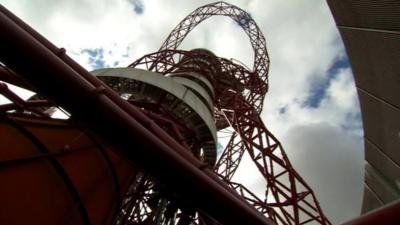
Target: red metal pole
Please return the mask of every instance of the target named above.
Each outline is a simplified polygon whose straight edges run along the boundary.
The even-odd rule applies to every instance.
[[[34,91],[32,87],[27,83],[25,82],[19,77],[11,71],[8,70],[4,67],[0,65],[0,81],[2,81],[24,88],[28,90]]]
[[[40,107],[50,107],[55,105],[46,100],[33,100],[31,101],[25,101],[23,105],[23,108],[30,109]],[[6,104],[0,105],[0,112],[4,112],[10,110],[14,110],[21,109],[21,106],[15,103],[8,103],[10,104]]]
[[[181,154],[182,147],[176,149],[170,148],[176,144],[165,136],[163,140],[154,135],[154,130],[162,130],[138,110],[122,99],[99,80],[63,54],[63,51],[47,49],[46,41],[39,41],[7,17],[4,13],[0,13],[0,48],[0,60],[21,75],[43,94],[58,103],[70,112],[77,119],[106,140],[127,157],[165,183],[170,190],[180,194],[186,203],[209,214],[224,224],[273,224],[266,218],[238,196],[215,180],[219,179],[214,175],[207,174],[200,169],[201,162],[193,163]],[[65,62],[66,57],[70,63]]]
[[[14,103],[17,108],[19,107],[21,109],[26,108],[26,101],[10,90],[6,84],[2,82],[0,82],[0,93]],[[48,115],[41,111],[35,108],[31,108],[30,110],[38,115],[40,115],[44,117],[48,117]]]

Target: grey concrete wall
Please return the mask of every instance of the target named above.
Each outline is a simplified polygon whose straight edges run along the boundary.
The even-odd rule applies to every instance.
[[[343,1],[328,0],[328,2],[347,51],[351,64],[360,100],[364,130],[366,167],[365,168],[365,183],[363,207],[364,213],[400,198],[400,0],[383,0],[375,1],[371,0]]]

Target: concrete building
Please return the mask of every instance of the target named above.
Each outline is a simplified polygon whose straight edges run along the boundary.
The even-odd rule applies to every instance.
[[[400,198],[400,56],[400,1],[390,0],[372,1],[368,0],[352,1],[339,1],[327,0],[341,35],[351,63],[360,102],[364,127],[365,157],[366,161],[365,168],[365,174],[364,197],[362,211],[364,213]]]

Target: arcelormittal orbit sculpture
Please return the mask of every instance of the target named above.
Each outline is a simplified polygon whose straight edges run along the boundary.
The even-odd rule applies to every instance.
[[[177,140],[186,140],[181,143],[205,161],[208,165],[213,167],[216,174],[233,188],[257,209],[278,224],[303,224],[314,222],[322,224],[329,224],[316,200],[313,192],[301,177],[293,168],[280,143],[268,130],[260,118],[264,97],[268,90],[268,78],[269,60],[264,37],[256,23],[248,13],[233,5],[223,2],[217,2],[200,7],[191,13],[173,29],[159,50],[160,51],[144,56],[133,63],[123,71],[134,71],[130,68],[144,68],[157,74],[156,83],[161,81],[157,76],[164,75],[163,79],[169,79],[183,86],[184,90],[196,97],[187,97],[189,102],[185,105],[185,98],[176,93],[173,98],[169,91],[161,92],[150,90],[145,94],[146,98],[152,93],[158,96],[151,99],[154,110],[149,110],[150,115],[157,114],[153,119],[160,118],[160,124],[172,113],[179,120],[165,122],[168,126],[173,127],[169,133],[174,135]],[[195,49],[191,51],[183,51],[178,48],[180,44],[188,34],[192,30],[199,24],[212,16],[225,16],[231,18],[242,28],[249,38],[254,52],[254,64],[251,71],[227,59],[219,57],[204,49]],[[239,166],[244,152],[247,152],[259,171],[261,176],[266,182],[266,190],[264,198],[259,198],[244,186],[231,180]],[[135,96],[144,94],[136,92],[141,88],[133,88],[131,92],[128,85],[134,85],[134,81],[126,79],[125,72],[112,69],[99,70],[102,80],[121,94],[128,94],[138,106],[150,103]],[[215,131],[229,132],[230,138],[221,156],[216,161],[215,144]],[[196,111],[195,107],[190,106],[191,99],[197,99],[202,103],[200,111],[208,111],[201,121],[202,112]],[[143,207],[146,193],[133,207]],[[134,220],[144,216],[141,212],[133,215]],[[202,135],[202,131],[199,127],[211,133]],[[146,210],[137,210],[138,213]],[[197,125],[194,120],[199,121]]]

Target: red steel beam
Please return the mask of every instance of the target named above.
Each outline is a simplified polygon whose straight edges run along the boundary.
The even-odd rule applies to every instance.
[[[5,112],[11,110],[28,109],[28,110],[37,108],[38,107],[50,107],[54,106],[54,104],[46,100],[33,100],[29,101],[25,101],[22,105],[16,103],[12,103],[4,104],[0,105],[0,112]],[[43,116],[47,116],[49,115],[45,115]],[[41,113],[40,115],[42,115]]]
[[[34,91],[33,89],[29,84],[25,82],[18,76],[11,71],[0,65],[0,80],[8,83],[14,85],[24,88],[29,90]]]
[[[27,105],[26,106],[26,101],[12,91],[8,88],[7,84],[0,82],[0,94],[1,94],[15,104],[15,106],[21,109],[25,108]],[[48,117],[49,116],[45,113],[35,108],[31,108],[30,110],[36,114],[44,117]]]
[[[63,50],[56,47],[0,5],[0,48],[0,60],[19,74],[41,93],[53,100],[69,111],[74,117],[111,144],[123,154],[166,184],[170,191],[181,194],[183,202],[201,211],[205,212],[224,224],[244,224],[265,225],[274,224],[253,208],[238,195],[221,183],[215,175],[199,161],[191,155],[137,109],[122,99],[118,95],[65,54]]]

